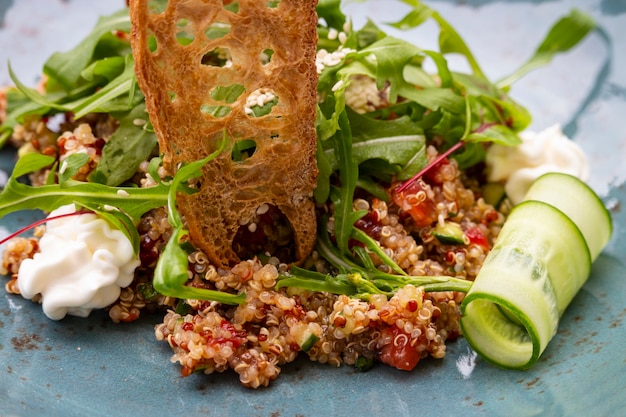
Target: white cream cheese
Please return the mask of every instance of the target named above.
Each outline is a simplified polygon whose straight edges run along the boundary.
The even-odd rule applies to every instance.
[[[533,181],[540,176],[548,172],[561,172],[576,176],[584,181],[588,181],[589,173],[589,166],[585,155],[581,148],[563,134],[561,127],[557,124],[540,132],[526,131],[519,134],[522,141],[520,145],[513,147],[498,145],[492,145],[488,150],[486,159],[487,169],[487,178],[489,182],[505,182],[505,191],[507,195],[514,204],[520,203],[523,199]]]
[[[39,243],[40,251],[31,259],[24,260],[19,269],[17,283],[22,296],[31,299],[40,294],[44,314],[54,320],[60,320],[68,314],[83,317],[89,316],[92,310],[106,307],[116,301],[122,289],[132,283],[134,270],[140,263],[134,255],[131,243],[121,231],[113,228],[104,220],[94,214],[88,213],[50,221]],[[68,205],[59,208],[50,213],[49,217],[74,212],[74,205]]]

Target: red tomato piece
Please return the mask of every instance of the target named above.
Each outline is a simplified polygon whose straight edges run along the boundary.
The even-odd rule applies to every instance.
[[[410,371],[415,367],[421,358],[420,354],[415,348],[410,345],[410,335],[409,335],[395,325],[384,330],[383,333],[390,333],[393,337],[392,342],[384,346],[379,353],[379,360],[384,363],[397,369]]]
[[[490,245],[488,240],[485,234],[481,228],[477,226],[473,226],[465,231],[466,236],[469,238],[470,244],[476,244],[486,249],[490,249]]]
[[[410,185],[400,192],[392,190],[392,199],[402,210],[410,215],[418,227],[423,227],[428,226],[437,220],[436,204],[428,195],[428,190],[429,186],[420,179],[411,183]]]

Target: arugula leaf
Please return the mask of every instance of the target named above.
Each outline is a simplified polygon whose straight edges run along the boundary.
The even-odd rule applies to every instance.
[[[93,212],[105,220],[114,228],[122,231],[129,241],[133,250],[134,255],[138,258],[140,249],[140,237],[135,222],[125,213],[113,207],[102,206],[85,202],[75,203]]]
[[[110,137],[102,151],[102,156],[95,170],[91,174],[88,180],[111,186],[117,186],[132,177],[136,172],[140,163],[148,159],[157,145],[156,135],[152,131],[143,100],[126,114],[118,116],[119,126]]]
[[[21,183],[17,179],[22,176],[49,166],[55,159],[39,154],[33,153],[25,155],[18,160],[13,172],[0,196],[0,218],[11,212],[38,209],[45,211],[51,211],[63,205],[75,203],[83,205],[110,206],[119,208],[135,220],[139,220],[142,214],[154,208],[166,205],[169,187],[163,184],[148,188],[124,187],[112,187],[100,184],[77,181],[68,179],[62,184],[52,184],[35,187]]]
[[[387,178],[400,172],[410,172],[420,169],[425,163],[425,137],[422,133],[419,123],[411,119],[407,115],[391,120],[381,120],[361,115],[346,107],[346,111],[352,131],[352,151],[351,159],[357,165],[362,166],[363,162],[374,159],[382,160],[383,164],[378,164],[375,169],[368,169],[360,170],[360,175],[366,174],[379,178]],[[334,147],[326,145],[322,155],[318,154],[318,159],[328,166],[325,170],[336,171],[339,167]]]
[[[328,159],[325,154],[322,146],[322,142],[318,139],[316,147],[316,156],[318,172],[317,181],[314,191],[314,199],[319,204],[324,204],[330,196],[330,178],[333,173],[333,169]]]
[[[101,112],[105,105],[116,98],[126,94],[132,94],[133,87],[136,82],[134,72],[134,62],[131,55],[127,55],[125,61],[125,67],[122,73],[95,93],[90,96],[75,103],[68,103],[66,106],[66,111],[71,111],[75,113],[74,117],[78,119],[91,112]],[[128,109],[131,103],[132,97],[128,98],[126,106],[122,106],[122,109]]]
[[[90,157],[85,153],[76,153],[70,155],[62,161],[60,166],[59,173],[59,184],[63,185],[65,183],[73,176],[89,161]]]
[[[352,208],[354,192],[358,176],[358,166],[352,161],[352,145],[350,125],[346,113],[342,112],[339,116],[339,129],[333,137],[333,141],[336,152],[336,156],[339,166],[339,176],[340,186],[331,189],[331,195],[334,205],[334,209],[335,225],[334,230],[338,248],[343,253],[348,253],[348,243],[351,233],[352,226],[357,219],[365,213],[355,214]]]
[[[81,43],[69,51],[55,53],[44,63],[44,73],[53,80],[57,82],[67,91],[71,90],[76,84],[80,77],[81,73],[91,60],[98,43],[103,35],[111,32],[117,30],[129,33],[131,25],[128,9],[124,8],[108,16],[100,18],[92,31],[83,39]]]
[[[36,91],[35,89],[28,87],[19,80],[13,70],[9,62],[8,68],[10,76],[15,85],[23,95],[33,103],[35,103],[47,110],[52,109],[59,111],[67,111],[68,107],[60,102],[62,99],[67,97],[67,94],[58,93],[45,96]],[[81,91],[91,90],[96,87],[96,83],[92,83],[81,87]]]
[[[81,72],[81,77],[88,81],[93,81],[94,79],[101,78],[111,81],[117,77],[123,72],[126,65],[126,58],[123,56],[107,56],[105,58],[95,61]]]
[[[501,88],[508,88],[515,82],[529,72],[541,66],[548,64],[556,54],[568,51],[582,40],[595,27],[595,23],[590,16],[577,9],[573,9],[568,15],[561,18],[552,26],[545,38],[530,58],[518,69],[511,74],[498,81],[496,85]]]
[[[418,0],[400,0],[413,8],[409,14],[399,21],[391,24],[391,26],[404,30],[413,28],[423,24],[426,20],[430,18],[436,21],[440,28],[439,39],[439,46],[441,54],[454,53],[458,53],[465,57],[475,76],[486,79],[487,78],[467,45],[455,29],[437,12]]]
[[[423,106],[433,111],[444,110],[453,113],[461,113],[464,108],[464,99],[459,95],[450,89],[436,88],[417,89],[410,86],[403,86],[399,89],[398,94]]]
[[[390,87],[389,98],[392,103],[396,102],[398,95],[398,89],[405,85],[402,69],[418,55],[421,53],[421,49],[403,40],[387,36],[382,39],[365,48],[359,52],[359,57],[367,57],[372,54],[376,57],[376,81],[378,89],[382,89],[388,81]]]

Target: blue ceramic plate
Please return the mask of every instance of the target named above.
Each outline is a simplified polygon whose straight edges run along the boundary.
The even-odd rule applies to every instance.
[[[491,78],[503,77],[529,57],[552,22],[575,6],[593,15],[600,27],[571,53],[557,57],[548,68],[538,70],[515,85],[512,94],[535,114],[533,128],[540,129],[558,122],[590,155],[592,170],[591,184],[611,209],[615,224],[613,239],[593,267],[592,276],[565,313],[558,332],[536,367],[524,372],[499,370],[479,359],[463,340],[449,345],[445,360],[425,360],[411,373],[380,366],[361,374],[349,367],[335,368],[302,360],[284,367],[280,377],[268,389],[252,390],[241,387],[234,373],[180,377],[178,365],[169,363],[170,348],[154,339],[152,325],[161,318],[146,317],[132,324],[114,325],[101,313],[86,319],[69,318],[57,323],[44,317],[39,305],[0,291],[0,416],[6,416],[253,416],[336,416],[340,415],[395,416],[423,415],[554,416],[564,415],[615,416],[624,414],[626,378],[626,284],[624,256],[626,252],[626,163],[626,2],[619,0],[463,0],[443,0],[426,2],[440,11],[462,34]],[[69,49],[88,32],[99,14],[107,14],[123,6],[123,0],[0,0],[0,85],[9,82],[6,67],[8,58],[23,81],[34,84],[41,65],[52,51]],[[397,20],[406,11],[399,2],[383,0],[348,5],[357,27],[369,16],[379,23]],[[432,26],[393,35],[415,39],[420,46],[435,48]],[[33,220],[35,215],[20,213],[0,220],[0,234]],[[0,169],[10,172],[11,154],[4,152]]]

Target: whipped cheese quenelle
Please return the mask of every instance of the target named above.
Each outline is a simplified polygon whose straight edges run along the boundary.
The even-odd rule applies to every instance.
[[[121,288],[130,285],[133,279],[134,270],[140,263],[134,255],[132,245],[122,232],[111,227],[108,222],[92,213],[87,213],[54,220],[47,223],[46,231],[39,241],[40,250],[33,258],[24,260],[20,267],[17,282],[22,296],[31,299],[40,293],[44,314],[54,320],[59,320],[68,315],[87,317],[92,310],[106,307],[116,301],[121,292]],[[75,212],[74,205],[67,205],[59,208],[50,213],[49,217]]]
[[[520,145],[513,147],[498,145],[492,145],[488,150],[486,159],[487,169],[487,178],[489,182],[505,182],[505,192],[514,205],[522,202],[533,181],[542,175],[549,172],[556,172],[567,173],[587,182],[589,175],[589,167],[586,156],[580,147],[563,134],[561,128],[558,124],[550,127],[540,132],[524,131],[519,135],[522,140]]]

